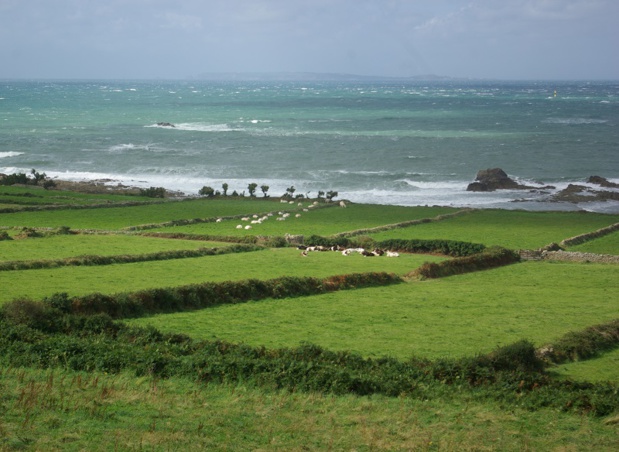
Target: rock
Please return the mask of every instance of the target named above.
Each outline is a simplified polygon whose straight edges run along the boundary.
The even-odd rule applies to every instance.
[[[167,122],[159,122],[158,121],[157,126],[162,127],[168,127],[175,128],[175,125],[171,123]]]
[[[619,201],[619,192],[599,190],[594,190],[586,186],[573,184],[569,184],[566,188],[552,196],[552,201],[559,202],[581,203],[584,202],[615,201]]]
[[[533,188],[531,187],[526,187],[519,184],[512,179],[500,168],[492,168],[478,171],[475,182],[471,183],[467,188],[467,191],[494,191],[498,189],[506,189]]]
[[[475,182],[471,183],[467,186],[467,191],[472,191],[483,192],[494,191],[498,189],[502,189],[515,190],[513,189],[524,190],[554,189],[556,187],[550,186],[536,187],[519,184],[508,176],[501,168],[492,168],[478,171]]]
[[[595,184],[602,186],[600,187],[613,188],[619,188],[619,184],[608,181],[606,178],[598,176],[590,176],[586,183],[590,183]]]

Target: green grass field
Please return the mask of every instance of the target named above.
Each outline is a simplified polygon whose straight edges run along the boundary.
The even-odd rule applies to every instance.
[[[116,255],[138,254],[185,249],[197,249],[203,247],[219,247],[231,245],[220,242],[212,242],[155,238],[139,236],[121,235],[57,235],[47,238],[0,241],[0,262],[5,261],[48,259],[56,259],[86,255],[103,255],[107,256]]]
[[[608,254],[619,255],[619,231],[610,234],[575,246],[569,247],[568,251],[575,251],[592,253],[603,254]]]
[[[269,347],[291,347],[303,342],[312,342],[329,349],[354,351],[367,356],[393,356],[404,360],[414,355],[433,358],[448,356],[465,356],[489,352],[497,346],[504,345],[526,338],[540,346],[553,341],[567,332],[614,319],[618,313],[619,278],[616,267],[607,265],[552,264],[529,262],[481,272],[433,280],[335,293],[318,296],[221,306],[193,312],[160,315],[130,321],[142,325],[148,324],[169,332],[181,332],[203,339],[222,338],[229,341]]]
[[[535,412],[510,402],[490,397],[483,389],[438,383],[424,399],[422,386],[393,397],[340,395],[275,390],[246,380],[233,384],[199,384],[189,378],[162,379],[123,372],[117,374],[0,366],[0,450],[205,450],[619,450],[619,412],[600,418],[555,408],[536,408]],[[373,358],[391,356],[403,361],[413,356],[431,359],[473,357],[525,338],[538,347],[558,340],[567,333],[619,318],[619,266],[610,264],[527,261],[498,268],[436,279],[412,280],[389,286],[347,290],[312,296],[263,300],[133,319],[129,323],[206,340],[221,340],[272,349],[310,343],[335,351],[349,351]],[[304,210],[310,202],[284,204],[274,199],[225,198],[161,202],[135,196],[82,194],[0,186],[0,206],[14,208],[63,204],[78,208],[0,213],[0,230],[15,236],[22,227],[58,228],[117,231],[134,226],[196,219],[213,220],[180,226],[157,227],[154,231],[219,236],[334,235],[459,212],[453,208],[383,206],[354,204]],[[74,297],[98,292],[108,294],[199,283],[294,276],[325,277],[352,273],[390,272],[403,276],[425,263],[446,261],[446,256],[402,254],[398,258],[347,256],[332,252],[311,252],[306,256],[292,246],[210,256],[107,265],[0,271],[0,306],[23,296],[37,301],[63,291]],[[379,232],[359,232],[374,239],[443,239],[497,245],[513,249],[536,248],[619,222],[619,216],[576,212],[541,212],[478,210],[447,218]],[[46,260],[85,255],[113,256],[231,246],[227,243],[145,237],[137,234],[67,235],[0,241],[0,261]],[[617,347],[586,361],[570,362],[550,368],[552,379],[619,383]],[[568,249],[596,253],[619,254],[618,232]],[[239,218],[269,212],[276,215],[249,230],[235,228],[250,223]],[[129,207],[83,208],[91,204],[137,202],[147,203]],[[293,212],[285,221],[274,220],[284,210]],[[66,338],[66,351],[78,346],[75,339]]]
[[[478,210],[466,215],[454,217],[443,221],[412,226],[407,228],[371,234],[376,240],[384,240],[389,238],[416,239],[445,239],[458,240],[489,245],[497,245],[512,249],[536,249],[553,242],[559,243],[561,240],[608,226],[619,221],[619,215],[609,215],[579,212],[539,212],[496,210]]]
[[[299,251],[293,248],[278,248],[260,251],[193,258],[103,266],[73,267],[0,272],[0,286],[4,288],[0,296],[0,304],[21,296],[37,299],[59,292],[65,292],[75,296],[96,292],[109,294],[153,288],[178,286],[203,282],[251,279],[270,279],[282,276],[305,276],[324,277],[339,274],[381,271],[403,275],[413,270],[426,261],[439,261],[445,258],[419,255],[403,255],[398,258],[365,258],[359,255],[345,256],[335,252],[313,253],[304,258]]]
[[[118,375],[23,369],[0,369],[0,386],[4,389],[0,445],[1,450],[80,450],[98,451],[121,450],[282,450],[291,451],[314,450],[422,450],[486,450],[509,451],[536,450],[582,450],[613,451],[619,446],[617,425],[548,409],[532,412],[522,409],[505,410],[499,404],[456,396],[434,399],[340,396],[262,390],[241,385],[205,385],[182,379],[156,380],[124,373]]]

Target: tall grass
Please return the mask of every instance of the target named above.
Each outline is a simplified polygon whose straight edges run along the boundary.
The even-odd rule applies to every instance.
[[[342,396],[259,390],[242,384],[226,385],[207,385],[183,378],[164,380],[137,376],[128,372],[112,375],[101,372],[80,372],[15,368],[0,368],[0,386],[4,387],[3,408],[0,412],[0,448],[7,450],[81,450],[98,451],[121,450],[400,450],[551,450],[559,448],[579,450],[614,450],[617,444],[617,425],[605,425],[596,419],[545,409],[534,412],[517,408],[505,412],[500,403],[475,401],[465,396],[437,396],[430,399]]]

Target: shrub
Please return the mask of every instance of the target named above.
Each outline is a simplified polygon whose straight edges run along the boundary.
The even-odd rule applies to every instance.
[[[12,240],[12,237],[5,231],[0,231],[0,241],[8,240]]]
[[[215,191],[212,187],[208,186],[203,186],[199,191],[199,195],[207,197],[211,197],[214,196]]]
[[[166,191],[164,187],[150,187],[147,189],[140,189],[140,195],[145,197],[156,198],[164,198],[165,196]]]
[[[581,331],[573,332],[569,332],[562,337],[554,344],[542,347],[538,353],[543,358],[555,363],[562,363],[568,361],[574,361],[591,358],[603,351],[615,348],[619,343],[619,318],[610,322],[589,327]]]

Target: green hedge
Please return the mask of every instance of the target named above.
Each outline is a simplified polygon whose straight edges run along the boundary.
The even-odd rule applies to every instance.
[[[498,247],[492,247],[481,253],[465,257],[457,258],[437,263],[426,263],[411,273],[409,276],[425,278],[437,278],[477,271],[503,266],[518,262],[520,258],[519,254],[511,250]]]
[[[547,345],[543,347],[538,351],[539,355],[550,362],[557,363],[587,359],[597,356],[601,352],[619,347],[619,318],[606,323],[592,326],[581,331],[569,332],[553,344]]]
[[[322,279],[311,277],[282,277],[264,281],[253,279],[238,281],[212,282],[168,288],[162,288],[110,295],[97,293],[84,296],[69,298],[67,294],[57,294],[44,300],[46,304],[66,307],[66,311],[74,314],[89,315],[104,313],[114,318],[134,317],[152,313],[177,311],[202,308],[222,304],[237,303],[268,298],[281,298],[320,294],[338,290],[387,285],[403,282],[397,275],[385,273],[362,273],[333,276]]]
[[[179,250],[165,251],[135,255],[115,255],[109,256],[91,255],[87,255],[50,260],[8,261],[0,262],[0,271],[22,270],[52,268],[64,266],[91,266],[120,264],[164,260],[190,258],[219,255],[224,254],[257,251],[265,248],[253,245],[243,245],[239,244],[223,248],[201,248],[194,250]]]
[[[336,237],[325,237],[313,235],[305,239],[304,243],[309,246],[330,246],[377,248],[393,251],[423,254],[435,253],[455,257],[468,256],[480,253],[486,249],[486,245],[480,244],[450,240],[431,239],[427,240],[419,239],[390,239],[382,241],[374,241],[370,237],[364,236],[353,238],[340,236]]]
[[[32,312],[32,306],[25,306],[28,313],[38,319],[34,322],[14,307],[0,309],[0,365],[50,368],[59,367],[76,371],[94,371],[109,372],[132,371],[138,376],[149,376],[155,378],[184,377],[205,382],[240,383],[280,390],[363,395],[380,394],[393,397],[410,397],[422,400],[448,396],[451,390],[472,399],[495,400],[503,406],[532,409],[549,408],[606,416],[619,409],[616,385],[581,383],[554,379],[543,371],[543,364],[536,356],[532,343],[522,341],[497,349],[493,353],[468,358],[431,361],[413,358],[404,362],[386,357],[374,359],[347,352],[332,352],[309,343],[296,348],[269,349],[219,341],[196,341],[179,334],[164,334],[151,327],[139,328],[112,321],[108,315],[83,316],[64,314],[59,310],[39,304],[43,312]],[[49,318],[52,324],[44,324],[43,318]]]

